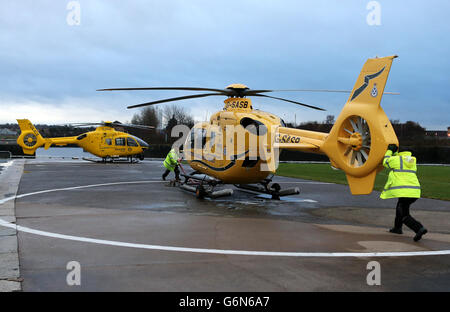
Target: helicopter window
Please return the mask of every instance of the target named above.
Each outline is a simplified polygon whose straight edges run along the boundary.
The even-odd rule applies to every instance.
[[[216,133],[213,131],[212,130],[210,137],[210,141],[209,141],[210,143],[209,144],[211,148],[214,144],[215,142]]]
[[[207,136],[206,129],[202,129],[201,133],[202,143],[202,149],[206,144]]]
[[[194,141],[195,137],[194,130],[193,128],[190,133],[190,147],[193,148],[194,148]]]
[[[131,137],[127,137],[127,146],[136,147],[138,146],[137,142],[132,138]]]
[[[108,139],[105,139],[105,144],[110,145],[112,145],[112,140],[110,138],[106,138]]]
[[[125,138],[116,138],[115,141],[115,145],[118,146],[125,146]]]
[[[136,139],[140,146],[143,147],[149,147],[149,146],[146,142],[139,138],[135,137],[133,138]]]
[[[205,146],[207,137],[206,136],[206,129],[194,128],[195,129],[191,130],[191,138],[190,136],[191,143],[190,141],[191,148],[202,148]],[[201,145],[200,147],[200,143],[201,141]]]
[[[262,135],[266,134],[267,130],[267,127],[261,122],[257,120],[255,120],[251,118],[246,117],[241,119],[240,124],[248,131],[253,134],[258,135]]]
[[[77,140],[81,140],[85,138],[86,138],[87,134],[85,133],[86,134],[82,134],[77,137]]]

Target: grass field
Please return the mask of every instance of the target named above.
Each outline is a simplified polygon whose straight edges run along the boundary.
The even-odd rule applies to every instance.
[[[333,170],[329,164],[300,164],[280,163],[277,171],[277,175],[319,181],[343,184],[347,184],[346,178],[344,172],[340,170]],[[450,200],[450,166],[420,166],[419,164],[417,173],[422,189],[422,197],[446,200]],[[375,190],[381,191],[387,179],[388,170],[384,170],[377,175],[375,183]]]

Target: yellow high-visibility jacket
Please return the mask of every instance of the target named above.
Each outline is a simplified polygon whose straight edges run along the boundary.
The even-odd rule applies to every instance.
[[[173,171],[177,165],[178,163],[178,156],[175,150],[173,149],[171,149],[164,161],[163,165],[164,163],[165,168],[171,171]]]
[[[416,175],[417,169],[416,162],[416,158],[412,156],[412,152],[402,152],[393,154],[391,150],[388,150],[383,160],[383,166],[390,169],[388,179],[380,196],[380,198],[385,199],[402,197],[415,198],[420,198],[421,192],[420,184]]]

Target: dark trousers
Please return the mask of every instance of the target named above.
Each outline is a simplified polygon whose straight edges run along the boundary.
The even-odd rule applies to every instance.
[[[410,205],[415,202],[418,198],[405,198],[403,197],[398,199],[396,209],[395,228],[401,229],[403,224],[404,224],[416,233],[424,226],[410,215]]]
[[[179,165],[177,165],[174,170],[176,180],[177,180],[181,179],[179,177],[180,172],[178,166]],[[165,169],[167,170],[163,173],[163,177],[165,178],[169,175],[170,171],[171,170]]]

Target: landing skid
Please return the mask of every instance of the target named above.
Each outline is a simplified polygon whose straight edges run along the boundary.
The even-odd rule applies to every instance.
[[[223,182],[201,173],[197,172],[194,172],[190,174],[180,174],[180,176],[184,178],[184,181],[172,181],[168,184],[171,186],[178,186],[182,189],[196,194],[196,198],[202,199],[206,197],[212,198],[216,198],[225,196],[229,196],[233,194],[233,190],[229,189],[213,190],[218,185],[223,184]],[[260,194],[266,194],[270,195],[272,199],[279,200],[281,196],[296,195],[300,194],[300,189],[297,187],[282,190],[278,183],[272,183],[272,177],[267,179],[266,179],[255,185],[253,184],[234,184],[235,187],[242,190]]]
[[[223,183],[204,174],[199,174],[198,172],[194,172],[190,174],[180,174],[180,176],[184,178],[184,181],[180,182],[178,186],[182,189],[186,191],[194,193],[198,199],[202,199],[206,197],[212,198],[216,198],[233,195],[233,189],[225,189],[217,190],[213,189],[218,185]],[[172,185],[176,187],[177,183],[174,183]]]
[[[285,196],[292,195],[296,195],[300,194],[300,190],[298,187],[286,189],[282,190],[278,183],[272,183],[272,178],[264,180],[258,184],[235,184],[234,186],[240,189],[245,191],[249,191],[261,194],[266,194],[271,195],[271,199],[280,200],[280,197]]]
[[[138,159],[130,157],[124,158],[115,158],[110,157],[99,159],[95,159],[83,157],[82,159],[86,161],[88,161],[96,163],[138,163],[139,161]]]

